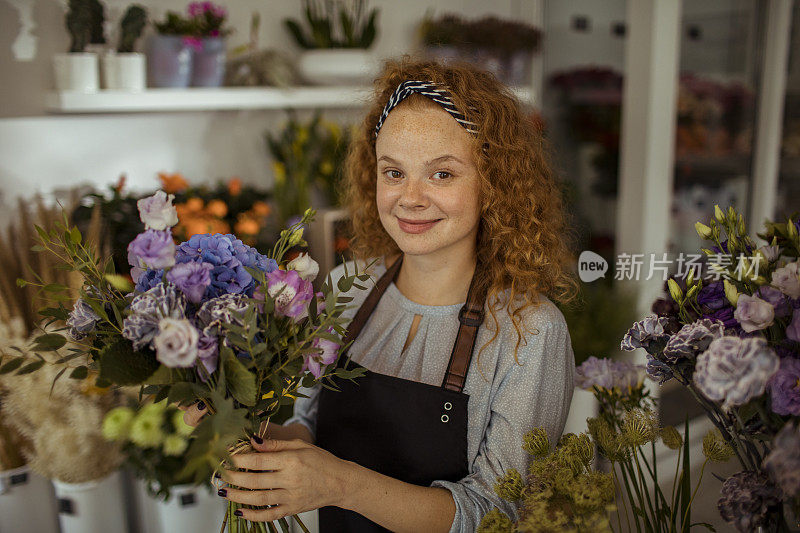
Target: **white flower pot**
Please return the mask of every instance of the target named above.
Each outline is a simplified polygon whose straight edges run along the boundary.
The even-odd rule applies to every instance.
[[[318,520],[318,509],[301,513],[298,515],[300,519],[309,531],[311,533],[318,533],[319,529]],[[292,519],[287,518],[290,522],[290,529],[291,533],[303,533],[303,531],[297,523]]]
[[[320,85],[357,85],[371,82],[377,71],[375,58],[369,51],[362,49],[321,49],[304,51],[301,55],[298,65],[300,73],[307,82]]]
[[[106,89],[139,92],[145,90],[146,86],[146,56],[142,53],[118,53],[110,51],[102,56],[103,62],[103,84]]]
[[[127,522],[124,503],[124,497],[121,473],[117,471],[103,479],[89,482],[74,484],[53,480],[58,504],[61,533],[92,533],[123,532],[127,531]]]
[[[61,91],[74,91],[88,93],[98,92],[99,86],[99,76],[98,57],[96,53],[86,52],[88,53],[70,53],[54,54],[53,61],[56,90]]]
[[[32,472],[28,466],[17,468],[0,472],[0,532],[15,532],[34,531],[38,533],[58,533],[59,529],[56,514],[56,503],[52,485],[47,479]]]
[[[203,487],[188,485],[178,485],[171,489],[171,498],[166,502],[158,501],[156,512],[161,533],[184,531],[196,533],[218,533],[225,515],[227,501]]]

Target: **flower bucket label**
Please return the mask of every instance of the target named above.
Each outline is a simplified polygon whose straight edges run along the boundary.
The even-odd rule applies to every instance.
[[[183,507],[193,506],[197,504],[197,500],[196,496],[194,492],[190,493],[180,495],[180,506]]]
[[[76,514],[75,507],[73,500],[66,498],[58,498],[58,513],[72,516]]]

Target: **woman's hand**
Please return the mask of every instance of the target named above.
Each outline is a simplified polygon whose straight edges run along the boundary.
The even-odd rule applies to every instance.
[[[353,469],[354,463],[340,459],[327,451],[299,439],[289,440],[263,440],[259,442],[253,437],[250,442],[257,452],[233,455],[233,463],[236,468],[259,471],[255,472],[245,472],[234,470],[222,470],[222,479],[232,485],[219,491],[220,496],[235,502],[257,506],[278,506],[267,509],[240,509],[242,518],[252,521],[270,521],[326,506],[341,506]]]
[[[184,411],[184,422],[190,426],[195,427],[199,424],[202,417],[208,413],[208,409],[205,403],[201,400],[189,406],[184,406],[178,405],[178,408]]]

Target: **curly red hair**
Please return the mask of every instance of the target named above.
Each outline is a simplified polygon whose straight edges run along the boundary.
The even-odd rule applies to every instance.
[[[400,58],[385,60],[381,74],[375,80],[372,101],[360,128],[356,130],[346,158],[342,193],[344,202],[351,216],[352,251],[357,259],[394,256],[401,252],[380,221],[376,203],[377,168],[374,131],[385,105],[398,85],[405,80],[424,80],[447,86],[456,107],[471,121],[477,124],[478,135],[473,136],[473,153],[480,181],[481,214],[476,245],[478,265],[476,281],[486,290],[489,311],[494,321],[494,335],[479,352],[495,340],[499,331],[496,311],[506,307],[518,335],[514,353],[515,360],[523,337],[520,329],[524,309],[541,304],[540,293],[557,302],[568,303],[575,299],[579,288],[573,271],[576,259],[571,247],[575,235],[564,208],[561,190],[549,164],[542,132],[511,91],[492,74],[462,62],[444,64],[405,55]],[[399,104],[416,108],[439,105],[423,96],[414,93]]]

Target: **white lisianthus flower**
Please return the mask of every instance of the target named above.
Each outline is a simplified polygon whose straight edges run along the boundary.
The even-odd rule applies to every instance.
[[[734,312],[734,318],[740,323],[743,330],[749,332],[764,329],[773,324],[774,320],[774,308],[772,304],[757,297],[744,294],[738,296],[737,306]]]
[[[791,298],[800,298],[800,269],[797,261],[795,261],[775,270],[772,275],[772,281],[771,285],[779,290]]]
[[[199,334],[197,329],[186,319],[162,318],[159,323],[159,331],[154,340],[157,359],[167,367],[191,367],[194,363],[198,356],[198,348]]]
[[[287,269],[297,271],[301,278],[307,281],[313,281],[319,273],[319,264],[313,259],[312,259],[308,253],[302,253],[287,263]]]
[[[172,204],[174,197],[173,193],[168,195],[163,191],[159,190],[152,196],[138,200],[137,205],[141,219],[147,229],[152,229],[162,231],[175,226],[178,222],[178,218],[176,209]]]

